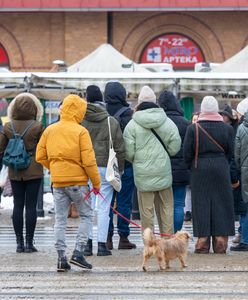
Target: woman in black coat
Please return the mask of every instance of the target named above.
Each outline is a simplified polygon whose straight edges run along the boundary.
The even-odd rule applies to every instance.
[[[193,228],[194,236],[199,237],[195,247],[195,253],[208,253],[210,249],[210,239],[212,236],[212,244],[214,253],[226,253],[229,235],[234,235],[234,218],[233,199],[229,167],[229,163],[233,155],[233,128],[223,122],[223,118],[218,113],[218,102],[213,96],[205,96],[201,105],[201,113],[197,123],[189,126],[187,130],[184,142],[184,157],[185,161],[191,169],[192,208],[193,218]]]
[[[184,218],[184,211],[186,192],[186,186],[189,185],[189,171],[188,167],[185,163],[183,157],[183,143],[187,128],[191,124],[188,120],[184,118],[184,113],[178,101],[171,91],[163,91],[159,97],[158,101],[159,107],[163,108],[166,114],[176,125],[178,129],[182,142],[181,148],[179,152],[175,156],[171,157],[171,162],[173,179],[173,183],[172,188],[173,188],[174,206],[174,231],[176,232],[182,229]]]

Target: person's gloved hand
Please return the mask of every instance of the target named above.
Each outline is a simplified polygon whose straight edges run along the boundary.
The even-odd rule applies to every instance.
[[[92,191],[95,195],[98,195],[100,193],[100,189],[96,188],[93,188]]]

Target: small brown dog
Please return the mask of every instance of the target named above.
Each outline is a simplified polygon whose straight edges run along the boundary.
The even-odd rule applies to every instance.
[[[160,269],[161,270],[169,269],[169,261],[177,258],[180,260],[182,268],[188,267],[185,263],[186,255],[187,257],[188,242],[191,236],[188,232],[184,231],[178,231],[172,238],[168,239],[156,239],[150,228],[146,228],[143,235],[144,245],[145,245],[143,255],[143,264],[142,266],[144,271],[147,271],[147,262],[149,258],[153,255],[155,255],[158,261]]]

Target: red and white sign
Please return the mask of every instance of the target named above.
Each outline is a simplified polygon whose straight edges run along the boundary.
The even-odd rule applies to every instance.
[[[4,48],[0,45],[0,66],[7,66],[9,65],[9,61],[8,56]]]
[[[183,69],[194,69],[194,64],[204,61],[204,56],[201,50],[197,44],[186,36],[178,34],[167,34],[158,37],[152,40],[146,47],[143,51],[141,58],[141,63],[168,63],[172,64],[174,69],[178,70]]]

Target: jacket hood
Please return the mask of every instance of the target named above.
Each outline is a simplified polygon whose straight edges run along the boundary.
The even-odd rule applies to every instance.
[[[167,118],[166,114],[162,108],[152,108],[147,110],[139,111],[135,112],[133,116],[134,121],[140,125],[141,126],[148,129],[154,128],[158,128],[159,127],[165,122]]]
[[[163,91],[160,95],[158,101],[159,106],[164,109],[165,112],[176,112],[181,115],[183,116],[184,114],[183,110],[181,107],[179,102],[176,98],[172,92],[167,91]]]
[[[244,115],[243,122],[244,126],[247,127],[248,127],[248,113],[247,111]]]
[[[122,84],[118,82],[108,82],[105,87],[104,96],[104,101],[109,104],[115,104],[120,103],[124,106],[129,106],[129,105],[126,100],[126,91]]]
[[[60,120],[73,121],[77,123],[80,124],[84,117],[86,112],[87,106],[87,102],[83,99],[76,95],[72,94],[64,98],[62,105],[60,107]]]
[[[36,96],[30,93],[22,93],[18,95],[17,95],[9,105],[7,111],[8,118],[11,120],[34,120],[41,121],[44,112],[42,104]]]
[[[100,122],[105,119],[109,116],[105,108],[102,106],[98,104],[96,104],[88,103],[87,108],[86,114],[85,116],[85,120],[92,122]]]

